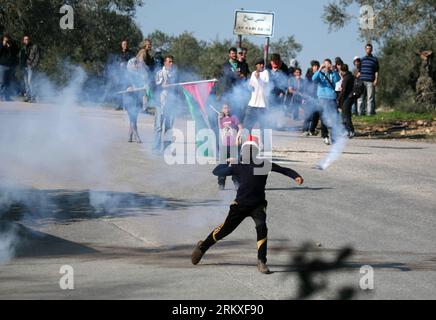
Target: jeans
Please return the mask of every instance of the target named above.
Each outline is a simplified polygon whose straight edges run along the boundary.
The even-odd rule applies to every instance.
[[[320,99],[319,98],[319,102],[322,108],[321,112],[322,126],[322,138],[329,138],[329,131],[330,129],[331,138],[333,142],[337,140],[338,135],[342,133],[343,129],[342,123],[341,123],[338,111],[337,104],[336,100]]]
[[[315,104],[313,103],[309,103],[304,106],[304,115],[303,132],[307,132],[309,131],[313,134],[316,130],[316,126],[317,128],[320,116],[320,115]]]
[[[354,105],[353,106],[353,110],[352,110],[354,115],[358,115],[360,116],[364,114],[365,112],[365,105],[363,97],[363,95],[356,100]]]
[[[375,101],[375,95],[376,91],[373,82],[368,82],[364,81],[365,90],[363,99],[366,100],[366,114],[369,115],[375,115],[375,108],[376,110]],[[362,112],[363,116],[364,112]]]
[[[346,98],[343,104],[343,108],[342,115],[343,123],[347,132],[350,133],[354,133],[355,130],[352,121],[352,107],[355,101],[355,98],[351,98],[349,97],[347,98]]]
[[[0,100],[4,100],[9,101],[10,99],[10,89],[11,67],[9,66],[4,65],[0,65]]]
[[[129,141],[131,142],[134,137],[138,143],[141,141],[138,133],[137,124],[138,115],[141,109],[141,95],[137,93],[130,93],[128,94],[124,94],[122,98],[123,104],[124,109],[126,109],[128,114],[129,120]]]
[[[292,115],[293,120],[299,121],[299,115],[300,111],[301,103],[292,103],[290,106],[290,112]]]
[[[26,67],[24,70],[24,80],[26,97],[31,100],[34,99],[34,93],[32,81],[33,75],[33,69],[29,67]]]
[[[175,106],[172,105],[162,105],[156,108],[154,127],[154,137],[153,150],[158,152],[162,150],[162,139],[164,142],[164,149],[171,144],[172,140],[172,129],[174,124],[175,118],[174,112],[166,110],[164,110]],[[165,135],[162,138],[162,133]]]

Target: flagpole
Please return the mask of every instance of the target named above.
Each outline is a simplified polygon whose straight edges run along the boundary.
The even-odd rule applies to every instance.
[[[171,84],[164,86],[167,87],[179,86],[188,85],[199,84],[213,82],[218,82],[218,80],[216,79],[213,79],[209,80],[204,80],[198,81],[186,82]],[[116,93],[118,94],[122,94],[133,93],[147,90],[149,88],[145,87],[142,87],[144,88],[134,88],[130,90],[120,91]]]
[[[194,84],[198,84],[212,82],[218,82],[218,80],[216,79],[212,79],[210,80],[204,80],[198,81],[186,82],[171,84],[166,85],[166,87],[177,86],[190,85]]]
[[[219,116],[220,112],[216,110],[218,109],[216,109],[211,105],[208,106],[214,110],[212,111],[215,111]]]
[[[129,90],[121,91],[117,92],[117,94],[122,94],[133,93],[137,92],[144,91],[148,90],[148,87],[145,87],[141,88],[134,88]]]

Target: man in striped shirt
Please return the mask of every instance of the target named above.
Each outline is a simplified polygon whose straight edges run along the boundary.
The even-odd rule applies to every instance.
[[[372,44],[367,44],[365,50],[366,48],[366,56],[361,59],[361,67],[360,78],[363,82],[365,86],[364,98],[366,101],[366,109],[367,115],[375,115],[375,111],[376,107],[375,102],[375,89],[378,83],[379,69],[379,63],[377,58],[372,54],[373,50]]]

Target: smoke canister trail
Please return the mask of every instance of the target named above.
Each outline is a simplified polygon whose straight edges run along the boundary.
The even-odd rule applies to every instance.
[[[347,142],[348,139],[346,137],[340,136],[332,147],[328,155],[317,164],[316,168],[321,170],[325,170],[330,167],[333,163],[339,159],[343,152],[346,146]]]

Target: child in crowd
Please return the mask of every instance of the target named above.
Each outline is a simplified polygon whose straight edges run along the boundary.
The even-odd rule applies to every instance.
[[[219,119],[219,125],[221,137],[220,159],[225,160],[232,157],[232,156],[237,157],[238,152],[239,140],[243,127],[239,120],[237,116],[231,114],[231,110],[229,105],[225,103],[222,108],[221,113]],[[219,176],[218,181],[219,189],[224,190],[225,188],[226,176]],[[237,177],[233,175],[232,179],[236,190],[239,188],[239,181]]]

